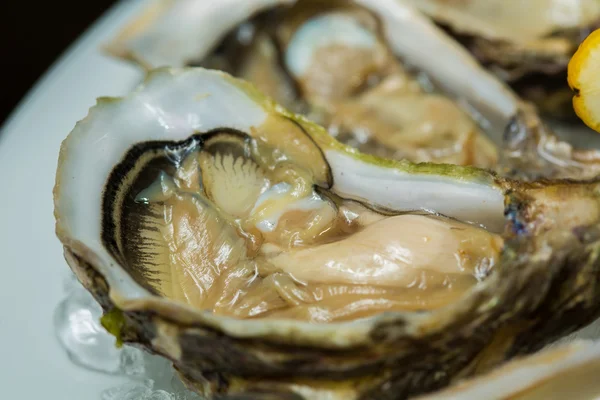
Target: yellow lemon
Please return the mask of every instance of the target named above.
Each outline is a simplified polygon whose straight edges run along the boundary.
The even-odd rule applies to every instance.
[[[576,113],[586,125],[600,133],[600,28],[589,35],[581,44],[569,63],[568,68],[568,82],[570,87],[575,91],[575,95],[573,99],[573,105]]]

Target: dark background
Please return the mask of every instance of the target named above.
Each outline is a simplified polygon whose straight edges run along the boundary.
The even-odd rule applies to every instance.
[[[67,0],[1,0],[0,5],[0,15],[3,21],[0,25],[0,58],[2,65],[2,87],[0,95],[0,125],[36,81],[73,41],[77,39],[103,12],[117,1],[111,0],[71,1]]]

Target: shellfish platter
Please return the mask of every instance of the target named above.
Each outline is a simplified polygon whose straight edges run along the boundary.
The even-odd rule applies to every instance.
[[[554,0],[519,1],[368,0],[133,0],[120,2],[82,36],[31,91],[0,132],[0,167],[5,175],[0,200],[3,279],[2,325],[3,399],[208,400],[600,399],[600,211],[600,135],[587,126],[594,126],[597,80],[589,70],[596,60],[580,43],[600,25],[600,4],[595,0],[565,2]],[[577,69],[569,63],[577,51]],[[572,97],[580,99],[574,113]]]

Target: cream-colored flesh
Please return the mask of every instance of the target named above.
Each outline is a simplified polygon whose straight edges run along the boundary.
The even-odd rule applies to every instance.
[[[367,23],[361,20],[361,14],[355,9],[350,8],[319,13],[303,22],[293,33],[285,47],[285,61],[290,73],[295,77],[301,89],[301,94],[310,105],[321,110],[321,121],[341,140],[364,152],[376,154],[387,158],[406,159],[416,162],[433,162],[492,167],[497,163],[496,149],[468,114],[457,105],[455,101],[442,94],[429,93],[423,89],[415,77],[406,72],[377,32],[367,28]],[[292,21],[282,20],[278,29],[284,31],[292,29],[287,25],[294,24],[295,12],[293,8],[287,15]],[[371,26],[375,25],[374,17],[368,14],[362,18],[373,19]],[[265,63],[262,69],[271,69],[269,63]],[[380,80],[375,84],[368,83]]]
[[[420,215],[382,216],[355,202],[334,203],[307,185],[308,176],[288,165],[289,171],[282,174],[281,168],[263,169],[252,159],[234,158],[233,153],[210,153],[202,151],[188,154],[172,178],[164,174],[137,197],[159,212],[151,227],[160,233],[157,259],[169,261],[152,263],[152,276],[159,278],[157,288],[163,295],[218,314],[246,318],[294,318],[316,322],[328,322],[359,318],[390,310],[416,310],[436,308],[449,304],[487,275],[497,260],[503,242],[499,237],[481,228],[439,217]],[[294,176],[286,182],[276,178]]]
[[[218,314],[240,317],[291,317],[316,322],[328,322],[368,316],[382,311],[431,309],[447,305],[477,283],[476,275],[485,275],[497,260],[499,241],[492,235],[478,228],[437,220],[431,217],[410,215],[386,218],[361,230],[358,225],[353,228],[356,232],[334,242],[298,250],[282,251],[278,242],[276,253],[247,257],[245,243],[232,226],[190,198],[176,196],[165,202],[162,234],[170,263],[161,266],[159,290],[166,296]],[[401,237],[378,241],[395,233]],[[278,241],[271,236],[272,243]]]
[[[425,92],[419,88],[415,80],[402,71],[399,70],[373,89],[356,98],[350,98],[335,102],[332,106],[332,113],[328,125],[333,127],[339,140],[347,142],[362,151],[387,158],[408,159],[414,162],[433,162],[484,167],[493,167],[497,161],[497,150],[472,119],[451,100],[443,95]]]
[[[237,67],[239,76],[253,83],[260,91],[274,99],[278,103],[290,108],[294,105],[296,99],[296,95],[288,77],[275,61],[277,58],[277,50],[273,40],[265,34],[257,35],[248,51],[250,57],[245,57]]]
[[[191,304],[206,304],[206,300],[214,294],[214,287],[224,271],[231,264],[241,264],[245,255],[245,249],[243,240],[237,236],[233,228],[223,221],[222,217],[206,205],[188,196],[179,196],[175,195],[164,203],[164,222],[162,232],[164,240],[168,247],[170,263],[163,267],[163,274],[160,279],[162,289],[166,294],[175,299],[185,301]]]
[[[445,280],[454,275],[463,275],[473,278],[477,273],[476,268],[488,268],[495,264],[501,243],[496,237],[486,231],[446,220],[439,220],[432,217],[413,215],[401,215],[386,218],[363,229],[339,241],[310,248],[290,251],[269,259],[272,264],[303,282],[362,284],[396,287],[407,287],[418,286],[424,289],[443,286]]]
[[[230,154],[208,155],[202,152],[199,163],[204,175],[209,179],[202,180],[207,183],[204,188],[206,195],[226,213],[235,217],[241,217],[247,215],[251,210],[255,201],[266,188],[269,182],[258,166],[250,161],[239,158],[235,158]]]
[[[297,32],[295,32],[287,46],[285,53],[285,61],[290,73],[299,78],[308,73],[315,62],[315,57],[319,50],[338,46],[356,51],[360,54],[360,50],[366,51],[362,55],[369,56],[378,55],[377,47],[379,46],[377,35],[360,25],[360,21],[343,12],[331,12],[315,16],[300,26]],[[344,61],[362,61],[366,63],[358,66],[351,64],[341,64],[334,62],[328,65],[332,67],[347,67],[351,70],[359,70],[369,63],[377,63],[377,57],[373,60],[348,59]],[[347,72],[340,69],[342,76]]]

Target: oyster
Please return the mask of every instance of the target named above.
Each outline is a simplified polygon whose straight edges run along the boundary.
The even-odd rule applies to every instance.
[[[405,2],[391,0],[379,1],[367,0],[330,2],[269,0],[205,2],[190,0],[157,2],[127,27],[108,47],[110,52],[146,67],[198,65],[223,70],[250,81],[281,104],[327,127],[330,133],[342,141],[364,152],[388,158],[473,165],[495,169],[505,175],[530,179],[538,177],[590,178],[600,173],[600,156],[596,150],[579,150],[560,140],[540,120],[532,106],[523,103],[508,88],[480,66],[467,51]]]
[[[600,315],[598,276],[600,265],[600,183],[594,182],[518,183],[472,167],[393,161],[366,155],[336,141],[324,129],[265,98],[250,85],[221,72],[193,69],[161,69],[151,72],[142,86],[125,98],[101,98],[86,118],[78,123],[61,147],[54,196],[57,235],[63,244],[67,263],[104,308],[104,325],[122,341],[133,343],[171,359],[191,388],[214,399],[401,399],[446,386],[453,378],[481,373],[508,358],[537,350],[550,341],[594,320]]]
[[[568,63],[581,41],[596,28],[600,26],[600,3],[595,0],[579,0],[568,2],[557,0],[512,1],[500,0],[467,0],[457,1],[435,0],[407,0],[433,18],[448,30],[471,51],[480,62],[513,87],[519,93],[527,99],[533,101],[543,112],[553,116],[574,117],[571,101],[570,89],[566,83]]]
[[[128,29],[110,48],[113,53],[138,60],[142,65],[197,65],[225,71],[254,83],[261,90],[290,109],[308,114],[314,121],[326,126],[339,139],[365,152],[391,158],[405,158],[415,162],[433,161],[484,167],[495,167],[498,157],[497,150],[470,115],[450,97],[438,92],[431,92],[431,83],[423,82],[400,63],[382,30],[383,25],[391,23],[376,17],[386,9],[378,3],[337,1],[327,2],[305,0],[293,4],[289,2],[252,2],[246,13],[229,18],[221,29],[224,33],[213,38],[201,35],[208,42],[193,50],[172,44],[169,53],[163,52],[163,41],[173,42],[173,35],[179,40],[179,32],[168,32],[166,37],[158,36],[164,25],[176,20],[180,30],[186,30],[187,25],[181,23],[181,17],[194,24],[199,24],[236,3],[212,5],[183,1],[165,4],[164,16],[139,37],[130,37]],[[198,32],[186,31],[195,37]]]

